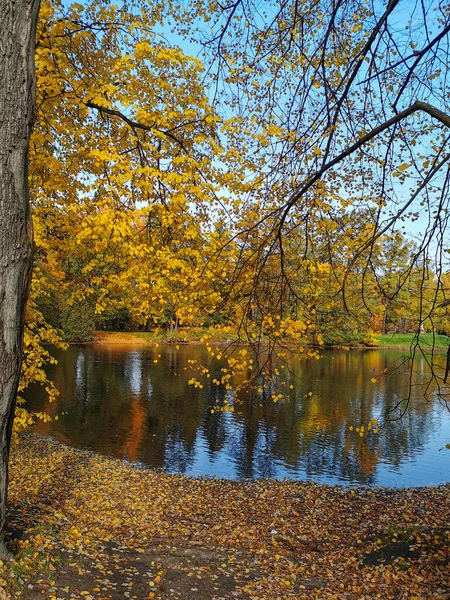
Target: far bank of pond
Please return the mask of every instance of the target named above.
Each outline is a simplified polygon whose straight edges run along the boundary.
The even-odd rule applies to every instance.
[[[59,418],[49,423],[38,423],[36,431],[73,446],[136,462],[153,469],[195,476],[205,475],[235,479],[258,478],[288,478],[328,483],[400,486],[436,485],[450,480],[450,451],[444,447],[450,440],[450,414],[436,399],[427,403],[422,402],[422,386],[428,379],[428,367],[424,359],[415,362],[410,391],[410,371],[402,359],[404,351],[391,349],[355,350],[324,350],[320,360],[304,361],[293,358],[284,376],[289,393],[289,401],[272,402],[271,398],[257,393],[237,400],[230,391],[211,383],[214,376],[219,375],[222,364],[209,356],[203,345],[173,345],[103,344],[70,347],[66,352],[56,352],[59,363],[50,373],[61,393],[59,403],[44,406],[47,412]],[[388,412],[393,419],[399,414],[397,407],[411,391],[410,407],[403,418],[386,423],[379,432],[360,435],[355,429],[375,418],[382,421]],[[204,379],[202,389],[187,384],[198,364],[208,366],[212,376]],[[39,410],[46,403],[39,389],[33,387],[27,394],[30,407]],[[234,408],[234,412],[210,411],[226,402]]]
[[[212,329],[196,328],[192,327],[183,329],[176,333],[169,333],[162,329],[146,332],[118,331],[95,331],[91,343],[105,343],[109,344],[118,343],[153,344],[157,343],[182,344],[200,342],[206,334],[209,340],[215,343],[233,342],[233,335]],[[394,348],[409,349],[412,345],[419,343],[425,348],[447,349],[450,344],[450,337],[438,334],[424,333],[417,337],[415,334],[382,334],[376,337],[377,343],[373,348]],[[368,348],[363,344],[355,346],[361,348]]]

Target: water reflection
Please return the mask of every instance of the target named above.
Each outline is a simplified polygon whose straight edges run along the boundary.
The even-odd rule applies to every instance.
[[[293,360],[288,371],[283,373],[287,389],[291,386],[290,401],[274,403],[270,398],[254,393],[235,406],[235,413],[210,411],[212,405],[222,405],[228,392],[212,383],[212,379],[220,374],[220,365],[199,346],[184,346],[178,350],[171,346],[158,348],[95,345],[84,347],[72,347],[66,352],[58,352],[59,365],[52,367],[52,375],[61,394],[58,404],[44,406],[51,415],[63,412],[58,421],[37,424],[36,430],[72,445],[139,462],[154,468],[189,474],[241,478],[269,477],[307,479],[332,483],[353,483],[408,486],[434,484],[449,480],[450,451],[440,451],[450,440],[450,416],[440,405],[412,400],[411,407],[402,420],[389,423],[380,433],[361,437],[348,429],[350,425],[367,424],[372,417],[378,417],[395,408],[408,391],[409,375],[404,368],[393,369],[400,357],[398,352],[389,350],[363,351],[329,351],[318,361]],[[211,371],[211,379],[205,379],[203,389],[194,388],[186,383],[192,374],[189,360],[201,360]],[[28,398],[31,408],[38,409],[44,405],[39,388],[29,389]],[[427,364],[416,363],[415,380],[418,384]]]

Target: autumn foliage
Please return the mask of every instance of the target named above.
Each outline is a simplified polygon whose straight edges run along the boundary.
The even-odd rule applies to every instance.
[[[391,49],[382,29],[396,6],[392,2],[373,27],[369,8],[355,2],[317,12],[306,2],[301,16],[295,3],[270,7],[259,23],[249,16],[247,2],[237,2],[231,19],[228,6],[195,4],[195,11],[171,2],[115,6],[99,1],[84,5],[43,2],[37,36],[37,120],[30,147],[30,184],[35,230],[35,270],[26,337],[22,389],[34,380],[46,386],[51,397],[56,393],[41,367],[51,356],[40,344],[90,340],[94,328],[165,329],[177,340],[183,327],[210,326],[252,346],[258,368],[271,356],[282,360],[287,351],[313,357],[326,344],[375,344],[378,332],[448,331],[446,311],[447,277],[442,260],[431,260],[429,249],[436,227],[427,226],[422,240],[414,243],[401,231],[404,218],[410,224],[419,217],[412,199],[403,208],[398,197],[398,185],[418,199],[431,215],[428,181],[432,175],[438,177],[443,140],[442,119],[412,111],[410,121],[389,121],[389,115],[380,116],[375,95],[407,112],[406,87],[420,99],[426,86],[409,75],[414,67],[408,54],[392,72],[379,65],[389,65]],[[181,41],[190,30],[205,50],[201,60],[188,55]],[[426,51],[439,56],[444,17]],[[426,74],[439,95],[442,86],[439,69]],[[168,14],[173,20],[174,44],[162,34]],[[414,170],[429,173],[414,191]],[[378,35],[380,58],[367,59]],[[412,30],[404,35],[413,50],[419,45]],[[420,135],[431,142],[427,151],[415,141]],[[205,37],[204,21],[211,22],[211,38]],[[443,200],[438,219],[446,219]],[[249,365],[239,362],[238,373]],[[23,423],[29,418],[19,410]]]

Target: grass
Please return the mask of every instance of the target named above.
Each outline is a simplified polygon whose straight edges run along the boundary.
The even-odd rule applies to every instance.
[[[408,333],[410,334],[383,334],[378,337],[379,343],[379,347],[408,347],[417,342],[415,334]],[[419,335],[419,343],[423,346],[431,346],[434,344],[435,347],[447,348],[450,343],[450,336],[427,333]]]

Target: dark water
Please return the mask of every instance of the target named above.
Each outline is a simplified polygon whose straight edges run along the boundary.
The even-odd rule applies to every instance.
[[[394,368],[402,353],[393,350],[327,351],[320,360],[293,360],[285,377],[288,386],[292,385],[289,402],[266,400],[257,394],[242,404],[235,404],[235,412],[210,412],[211,405],[223,403],[225,396],[232,405],[232,393],[216,386],[211,380],[220,368],[201,345],[182,346],[179,350],[172,346],[149,347],[114,345],[95,345],[83,347],[71,346],[67,352],[57,352],[59,364],[50,370],[61,395],[58,403],[46,404],[40,389],[36,387],[27,391],[29,406],[33,409],[45,408],[51,415],[60,415],[57,421],[37,424],[36,431],[77,447],[91,449],[104,454],[136,461],[151,468],[197,476],[204,475],[232,478],[286,477],[330,483],[405,486],[438,484],[450,481],[450,451],[444,448],[450,441],[450,413],[437,402],[412,401],[404,419],[386,424],[379,433],[360,436],[348,427],[368,423],[372,417],[380,418],[407,394],[409,374],[404,367]],[[203,379],[203,390],[186,383],[193,374],[189,360],[200,360],[212,369],[211,379]],[[414,376],[415,383],[420,383],[427,365],[420,361],[414,365],[419,374]],[[394,370],[384,375],[385,368]]]

